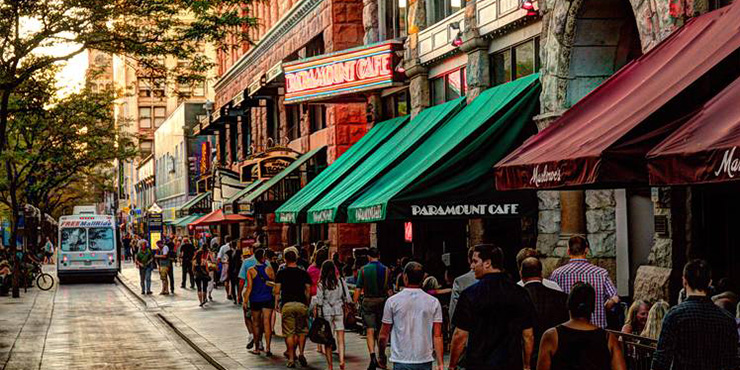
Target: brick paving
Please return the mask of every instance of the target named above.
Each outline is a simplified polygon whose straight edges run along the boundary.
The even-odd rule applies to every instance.
[[[180,330],[185,333],[201,348],[226,368],[257,369],[263,370],[272,369],[285,369],[285,361],[282,354],[286,349],[283,338],[275,337],[272,342],[272,358],[250,354],[245,348],[247,335],[241,307],[226,299],[223,287],[212,291],[214,300],[203,308],[199,307],[195,289],[180,289],[180,266],[175,266],[175,294],[167,296],[158,295],[161,289],[161,284],[157,273],[152,274],[152,287],[153,295],[143,297],[149,308],[161,309],[162,314]],[[358,370],[367,368],[368,360],[365,338],[349,331],[346,336],[346,369]],[[120,276],[122,281],[135,293],[139,295],[140,289],[138,271],[131,263],[126,263]],[[318,353],[316,345],[307,340],[305,354],[309,364],[308,369],[326,369],[326,362],[324,356]],[[338,369],[338,358],[335,353],[334,368]]]

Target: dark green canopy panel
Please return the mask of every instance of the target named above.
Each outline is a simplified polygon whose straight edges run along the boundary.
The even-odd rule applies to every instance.
[[[401,129],[341,181],[337,184],[312,207],[308,211],[308,223],[325,223],[342,222],[346,219],[345,208],[350,203],[368,186],[393,167],[421,144],[439,127],[451,117],[455,115],[465,104],[465,98],[464,97],[423,110],[412,120]]]
[[[328,167],[280,207],[276,211],[276,221],[283,223],[294,223],[301,222],[307,210],[322,196],[326,193],[347,174],[353,170],[405,124],[408,120],[408,116],[403,116],[376,124],[372,129]]]
[[[535,112],[540,91],[539,76],[535,74],[486,90],[455,116],[446,122],[398,164],[376,180],[348,207],[348,223],[375,222],[387,219],[396,219],[454,217],[516,216],[524,210],[517,193],[495,194],[492,166],[514,148]]]

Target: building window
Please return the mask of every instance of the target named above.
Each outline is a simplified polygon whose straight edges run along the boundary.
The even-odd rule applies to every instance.
[[[249,110],[248,113],[241,116],[241,133],[242,155],[242,159],[246,159],[251,153],[251,117],[251,113]]]
[[[228,125],[229,137],[230,162],[234,163],[238,161],[237,150],[238,138],[237,127],[236,123],[232,123]]]
[[[323,129],[327,127],[326,116],[326,107],[323,105],[308,105],[309,118],[310,126],[310,132],[313,133]]]
[[[166,120],[167,116],[166,111],[166,107],[154,107],[154,123],[156,128],[160,127],[162,123]]]
[[[407,14],[408,0],[381,0],[379,9],[380,15],[379,19],[384,23],[381,26],[381,32],[383,32],[380,39],[392,39],[407,36]]]
[[[534,73],[538,71],[540,67],[539,52],[539,36],[493,54],[491,64],[494,86],[509,82],[515,79],[523,77]]]
[[[434,24],[444,19],[458,11],[462,8],[462,0],[432,0],[427,2],[427,19],[430,25]]]
[[[152,153],[153,143],[151,140],[141,140],[139,144],[139,148],[141,153],[141,156],[144,158],[148,156]]]
[[[291,141],[298,139],[300,137],[300,133],[301,113],[300,106],[296,105],[285,105],[286,119],[288,140]]]
[[[141,78],[137,78],[138,96],[141,97],[155,97],[160,98],[165,96],[165,82],[163,79]]]
[[[139,128],[151,128],[152,126],[152,117],[151,119],[152,109],[149,107],[140,107],[139,110]]]
[[[309,58],[321,55],[325,53],[323,35],[319,34],[306,44],[305,49],[305,58]]]
[[[194,84],[192,91],[192,95],[196,97],[203,97],[206,95],[205,86],[205,82],[201,81],[199,81]]]
[[[381,116],[382,120],[386,120],[406,115],[409,113],[408,109],[410,105],[409,98],[408,90],[405,90],[386,96],[382,98],[383,106],[383,111]]]
[[[431,80],[432,104],[435,105],[450,101],[466,95],[467,89],[466,72],[464,67],[447,73],[444,75]]]

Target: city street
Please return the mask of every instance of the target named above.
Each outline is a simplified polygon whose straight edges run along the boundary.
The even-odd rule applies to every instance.
[[[132,292],[138,292],[138,271],[128,262],[115,284],[79,284],[57,285],[47,293],[33,288],[16,300],[5,297],[0,298],[0,369],[88,369],[95,368],[118,369],[212,369],[216,368],[239,369],[283,369],[285,364],[282,354],[285,349],[283,338],[273,338],[273,358],[254,356],[245,349],[246,331],[243,325],[241,308],[223,298],[223,288],[213,291],[215,301],[204,308],[198,308],[194,290],[180,290],[178,275],[176,295],[137,297]],[[347,337],[347,369],[364,369],[366,365],[364,338],[350,332]],[[316,352],[316,345],[308,341],[306,351],[310,369],[325,369],[325,359]],[[153,277],[153,291],[160,291],[159,276]],[[179,336],[177,332],[187,337],[202,354]],[[47,265],[43,268],[54,275],[53,267]]]
[[[147,311],[119,284],[77,284],[58,286],[44,293],[32,288],[24,295],[21,303],[5,298],[1,300],[3,328],[0,348],[4,369],[85,369],[96,368],[119,369],[139,368],[154,369],[209,369],[214,368],[189,346],[164,327],[162,321]]]

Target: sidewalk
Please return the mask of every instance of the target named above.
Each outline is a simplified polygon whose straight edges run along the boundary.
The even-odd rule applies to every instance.
[[[29,288],[26,293],[21,287],[21,293],[19,298],[11,298],[10,296],[0,297],[0,368],[14,369],[37,368],[41,362],[42,350],[49,326],[52,313],[53,302],[57,289],[57,283],[50,291],[41,291],[36,288]],[[53,269],[45,265],[45,271],[53,274]]]
[[[212,295],[214,300],[203,308],[199,307],[196,291],[189,289],[181,289],[181,270],[179,265],[175,267],[175,294],[166,296],[157,294],[161,291],[161,284],[158,273],[152,273],[152,287],[153,295],[141,296],[138,271],[131,262],[124,264],[120,278],[123,283],[146,302],[148,309],[161,309],[160,313],[177,330],[184,334],[202,350],[224,367],[230,369],[285,369],[286,360],[282,355],[286,348],[283,337],[272,337],[272,358],[251,354],[245,348],[247,335],[241,307],[226,299],[223,287],[214,290]],[[346,335],[346,370],[363,370],[367,368],[368,358],[365,338],[349,331]],[[326,363],[324,356],[318,353],[316,344],[307,340],[305,354],[309,364],[308,369],[326,369]],[[339,369],[336,353],[334,359],[334,368]]]

